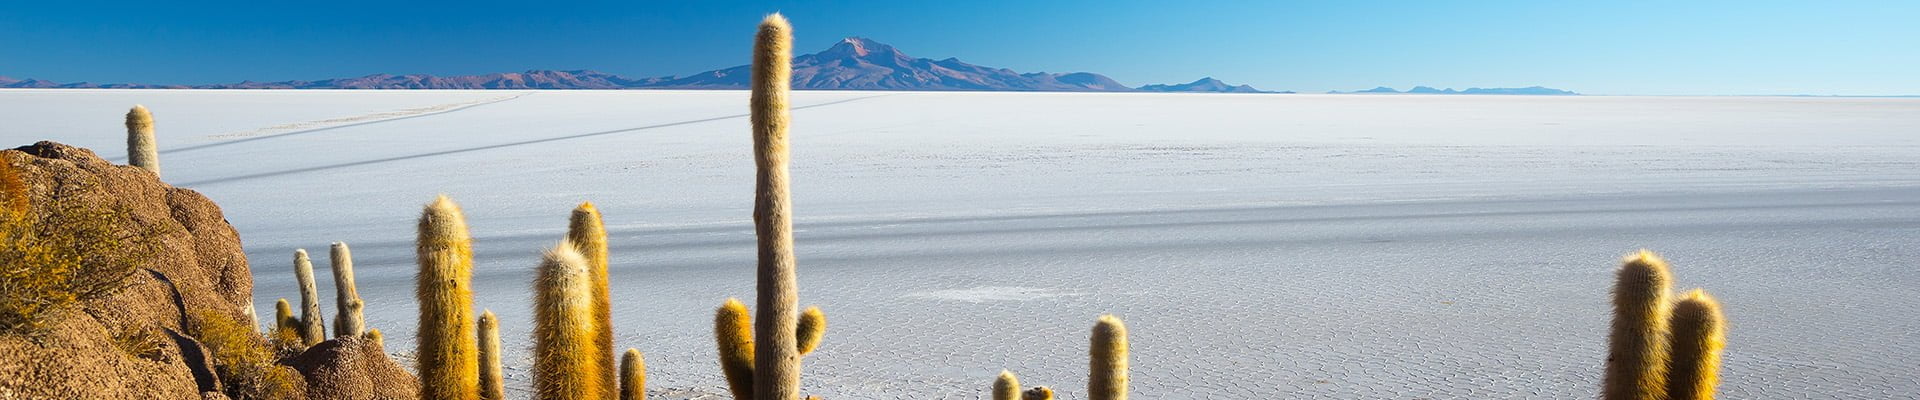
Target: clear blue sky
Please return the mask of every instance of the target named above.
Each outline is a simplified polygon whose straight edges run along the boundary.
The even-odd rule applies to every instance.
[[[1098,71],[1129,85],[1184,82],[1206,75],[1268,89],[1311,91],[1389,86],[1486,87],[1542,85],[1598,94],[1920,94],[1920,1],[1140,1],[839,1],[825,2],[647,1],[187,1],[182,4],[154,1],[26,0],[0,5],[0,76],[73,82],[210,83],[330,78],[380,73],[464,74],[545,69],[595,69],[634,77],[685,74],[745,63],[753,25],[767,12],[782,11],[794,22],[800,52],[816,52],[847,36],[870,37],[919,57],[948,58],[1028,72]]]

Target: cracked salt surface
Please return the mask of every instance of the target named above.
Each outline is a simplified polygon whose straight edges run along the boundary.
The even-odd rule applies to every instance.
[[[1593,397],[1601,372],[1610,274],[1619,256],[1643,247],[1660,251],[1674,263],[1678,289],[1705,287],[1725,303],[1730,324],[1722,398],[1905,399],[1920,391],[1920,316],[1920,99],[1234,95],[796,92],[793,119],[793,172],[802,304],[821,305],[832,322],[820,351],[807,358],[802,391],[835,399],[978,399],[1002,367],[1071,399],[1084,398],[1087,331],[1098,314],[1119,314],[1132,330],[1135,399],[1549,399]],[[255,262],[257,308],[297,293],[282,263],[293,248],[322,249],[335,240],[353,243],[369,326],[385,330],[391,352],[410,351],[414,324],[412,226],[422,204],[443,192],[462,202],[476,239],[475,304],[499,313],[513,388],[526,387],[532,269],[541,248],[557,242],[575,203],[592,199],[605,214],[611,235],[616,344],[646,351],[656,397],[726,398],[709,336],[712,310],[727,296],[752,296],[751,166],[743,92],[545,91],[462,110],[403,119],[357,118],[499,99],[502,91],[228,91],[0,90],[0,141],[60,140],[119,157],[124,141],[118,119],[132,103],[145,103],[156,113],[169,182],[189,183],[221,204]],[[306,122],[325,130],[232,143],[213,136]]]

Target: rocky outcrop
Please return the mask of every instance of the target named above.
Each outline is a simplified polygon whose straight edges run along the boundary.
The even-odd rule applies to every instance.
[[[354,336],[333,339],[314,345],[301,354],[287,361],[308,380],[307,394],[310,399],[347,400],[370,399],[413,399],[418,397],[415,378],[385,354],[382,343],[363,336]]]
[[[210,199],[194,191],[170,186],[145,169],[109,163],[90,151],[49,141],[0,152],[0,162],[8,163],[19,174],[33,213],[45,213],[51,205],[80,204],[112,211],[116,227],[147,227],[156,250],[125,281],[125,289],[54,312],[46,331],[34,336],[0,335],[0,399],[119,399],[128,398],[183,399],[222,398],[223,380],[214,367],[219,358],[195,337],[199,323],[210,316],[251,324],[252,277],[237,233]],[[335,387],[334,379],[364,387],[412,387],[415,382],[376,346],[350,340],[313,346],[316,354],[304,354],[273,368],[299,368],[313,387]],[[375,395],[355,396],[353,391],[315,390],[313,399],[412,398],[403,392],[368,392]],[[237,342],[264,345],[265,339],[255,337]],[[259,335],[251,329],[242,328],[243,335]]]

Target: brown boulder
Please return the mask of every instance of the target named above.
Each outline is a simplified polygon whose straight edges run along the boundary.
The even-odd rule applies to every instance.
[[[50,204],[76,202],[126,211],[120,221],[154,228],[158,251],[128,279],[126,289],[58,312],[50,332],[38,340],[0,335],[0,398],[173,398],[200,399],[202,390],[219,387],[203,361],[183,356],[205,354],[189,334],[187,310],[209,310],[240,319],[251,298],[252,281],[237,233],[222,217],[217,205],[195,191],[171,187],[143,169],[110,164],[88,150],[47,142],[0,152],[0,161],[11,164],[24,182],[33,210],[40,213]],[[163,344],[143,359],[123,345],[129,337],[162,338],[145,342]]]
[[[260,377],[221,376],[220,361],[255,360],[247,374],[285,376],[296,381],[280,386],[326,399],[414,398],[409,391],[417,382],[374,345],[355,340],[335,341],[276,365],[265,348],[267,342],[246,312],[252,301],[252,280],[239,236],[212,201],[197,192],[168,185],[146,170],[107,162],[90,151],[49,141],[0,152],[0,161],[9,164],[23,182],[32,214],[47,213],[51,206],[79,204],[114,211],[114,227],[150,227],[156,252],[139,265],[120,291],[53,312],[43,332],[34,337],[0,334],[0,399],[125,399],[185,399],[226,398],[220,391],[241,385],[258,385]],[[302,374],[308,382],[297,382]]]
[[[307,395],[310,400],[393,400],[418,398],[416,378],[386,355],[383,343],[361,336],[336,338],[319,343],[286,362],[301,372],[308,382]]]

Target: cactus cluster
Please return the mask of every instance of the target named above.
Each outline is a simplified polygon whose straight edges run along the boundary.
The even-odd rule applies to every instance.
[[[1670,300],[1671,276],[1667,262],[1652,252],[1644,250],[1627,257],[1618,271],[1613,295],[1614,311],[1601,398],[1607,400],[1694,400],[1711,399],[1715,390],[1720,351],[1724,344],[1724,321],[1717,303],[1702,290],[1695,289],[1679,302]]]
[[[1126,328],[1122,320],[1112,315],[1100,316],[1091,331],[1089,351],[1088,400],[1124,400],[1128,397],[1129,385],[1129,345]],[[1017,399],[1022,400],[1052,400],[1054,391],[1044,386],[1038,386],[1022,391],[1019,380],[1012,372],[1003,370],[994,382],[992,393],[995,400]]]
[[[746,305],[734,298],[729,298],[715,312],[715,334],[716,348],[722,372],[736,400],[754,399],[756,361],[757,351],[751,314]],[[796,323],[796,353],[801,356],[810,354],[817,349],[827,325],[824,313],[816,307],[810,307],[801,313]]]
[[[787,129],[792,27],[776,13],[763,20],[756,35],[752,68],[751,119],[756,178],[753,218],[757,243],[755,310],[730,297],[714,313],[714,335],[721,372],[735,400],[798,399],[801,359],[818,349],[828,322],[818,306],[799,310],[789,187]],[[646,399],[644,356],[630,347],[616,360],[613,354],[608,239],[599,209],[585,202],[573,210],[565,237],[542,255],[534,280],[533,391],[538,399],[639,400]],[[1717,301],[1698,289],[1676,301],[1670,298],[1671,279],[1666,262],[1648,251],[1629,256],[1615,278],[1614,311],[1602,398],[1609,400],[1711,400],[1726,328]],[[436,400],[503,399],[504,388],[498,318],[489,309],[475,319],[472,301],[473,244],[461,208],[444,195],[425,207],[418,221],[416,293],[420,306],[416,354],[421,398]],[[1089,333],[1087,398],[1091,400],[1127,400],[1130,386],[1129,332],[1122,319],[1103,314]],[[322,330],[310,263],[304,250],[296,250],[295,271],[300,281],[303,312],[297,318],[285,298],[276,303],[275,334],[293,335],[311,346]],[[332,250],[338,309],[335,336],[362,336],[379,343],[381,331],[364,327],[361,302],[354,288],[351,255],[345,243],[334,243]],[[1053,390],[1044,386],[1024,387],[1012,371],[1001,371],[990,391],[994,400],[1053,400]],[[130,147],[136,126],[134,113],[129,113]],[[150,116],[142,128],[151,137]]]

